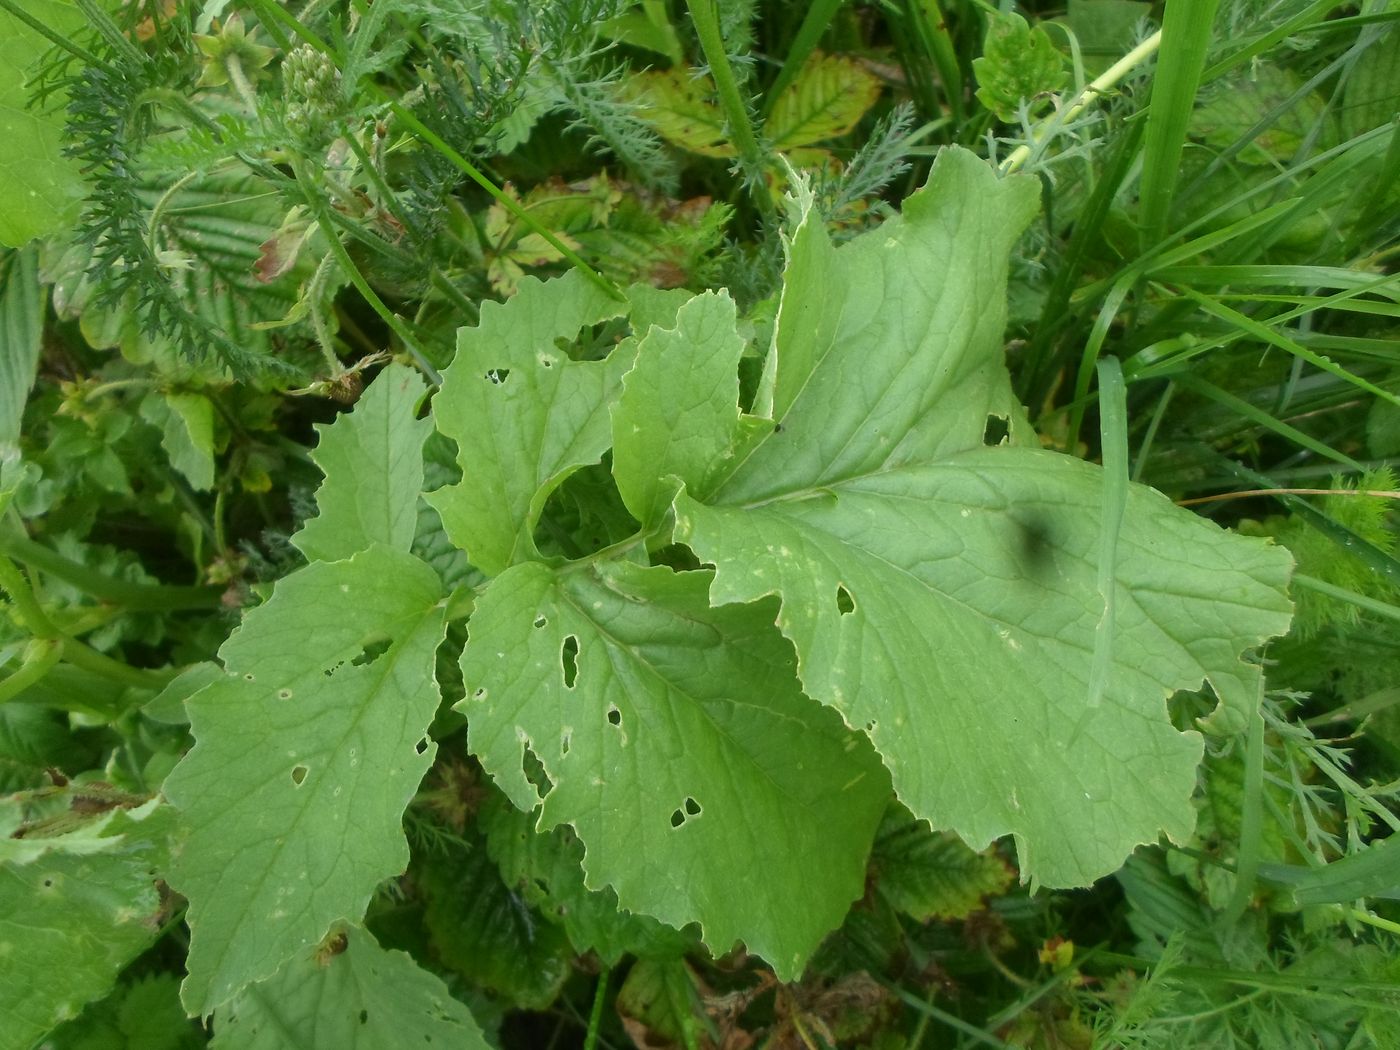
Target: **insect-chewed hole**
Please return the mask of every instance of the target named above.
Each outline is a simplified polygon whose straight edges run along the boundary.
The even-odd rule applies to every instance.
[[[579,648],[577,637],[569,634],[564,640],[561,647],[561,667],[564,686],[569,689],[573,689],[578,674],[577,659]]]
[[[855,609],[855,604],[850,594],[844,586],[838,585],[836,592],[836,604],[840,614],[845,615],[852,613]]]
[[[571,744],[571,732],[567,730],[561,733],[560,748],[560,752],[561,756],[566,756],[569,752]]]
[[[292,690],[286,688],[279,690],[278,695],[279,699],[288,700],[292,698],[293,694]]]
[[[684,824],[686,818],[681,809],[677,809],[671,814],[670,823],[672,828],[678,828]]]
[[[422,755],[428,750],[429,744],[427,738],[421,738],[415,745],[415,750],[417,754]]]
[[[475,700],[483,700],[487,698],[488,694],[488,690],[484,687],[480,687],[473,692],[472,697]]]
[[[553,788],[553,783],[539,757],[527,743],[523,748],[522,761],[522,771],[525,777],[534,788],[541,799],[547,796]]]
[[[684,802],[683,807],[686,814],[692,817],[700,815],[702,808],[698,802],[692,797],[687,797]]]
[[[1009,417],[1000,415],[990,414],[986,417],[983,438],[983,444],[987,446],[1000,445],[1009,435]]]
[[[303,765],[296,765],[291,771],[291,779],[294,785],[299,786],[304,782],[309,771],[307,767]]]
[[[610,725],[615,726],[621,726],[621,711],[615,706],[610,706],[607,713],[607,719]]]
[[[539,615],[533,622],[534,629],[542,629],[548,625],[548,619],[543,615]]]
[[[538,358],[539,364],[544,368],[548,369],[553,367],[555,358],[545,354],[540,354]]]
[[[491,368],[484,374],[484,378],[493,385],[504,385],[510,376],[510,369],[504,368]]]
[[[350,662],[355,666],[366,666],[373,663],[389,649],[391,644],[390,639],[378,639],[365,643],[362,647],[360,653]]]
[[[877,728],[878,724],[876,720],[872,719],[867,722],[865,728],[865,732],[868,734],[874,733]]]

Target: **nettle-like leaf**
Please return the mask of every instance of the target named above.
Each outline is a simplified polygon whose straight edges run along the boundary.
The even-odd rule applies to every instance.
[[[212,1047],[245,1050],[299,1050],[310,1047],[335,1047],[347,1050],[377,1050],[382,1047],[449,1047],[464,1050],[485,1050],[489,1045],[467,1008],[453,998],[440,978],[420,968],[406,953],[382,949],[367,932],[352,927],[316,952],[302,952],[271,979],[252,987],[217,1015]]]
[[[518,561],[536,556],[531,531],[552,488],[580,467],[597,461],[609,445],[608,404],[632,360],[617,350],[604,361],[574,361],[554,344],[576,339],[581,329],[625,314],[628,304],[613,299],[575,271],[547,285],[528,276],[508,304],[484,304],[479,327],[459,330],[457,353],[433,405],[437,428],[458,444],[458,460],[466,475],[463,482],[436,490],[427,497],[440,516],[447,534],[485,573],[496,574]]]
[[[1031,26],[1019,15],[1012,13],[994,13],[989,22],[982,56],[973,60],[973,70],[978,82],[977,98],[1002,121],[1015,121],[1021,101],[1032,99],[1040,94],[1059,90],[1067,78],[1064,59],[1041,24]]]
[[[774,604],[709,607],[709,573],[642,567],[619,561],[570,570],[526,562],[499,576],[479,597],[462,666],[470,696],[457,706],[469,717],[471,748],[519,809],[540,807],[539,830],[570,822],[585,846],[584,866],[590,888],[612,885],[622,906],[679,927],[698,921],[709,946],[722,952],[741,939],[786,978],[796,977],[810,954],[862,890],[865,858],[888,793],[888,778],[867,743],[801,694],[795,679],[793,650],[774,628]]]
[[[186,703],[196,744],[166,781],[165,794],[181,810],[185,833],[168,878],[188,898],[191,944],[182,999],[191,1013],[208,1014],[250,982],[266,978],[341,921],[358,921],[380,881],[405,870],[409,854],[401,826],[402,813],[435,754],[425,735],[440,700],[433,673],[435,651],[443,636],[440,580],[430,568],[409,554],[373,546],[344,561],[313,564],[281,580],[269,602],[251,611],[219,652],[228,674]]]
[[[310,560],[337,561],[377,543],[394,550],[408,552],[414,538],[418,516],[418,498],[424,479],[423,446],[433,426],[429,420],[415,420],[415,411],[427,388],[417,373],[403,365],[391,364],[368,386],[352,413],[329,426],[317,425],[320,441],[311,458],[327,476],[316,495],[318,515],[307,521],[291,540]]]
[[[1090,674],[1106,602],[1097,585],[1103,472],[1071,457],[1017,445],[981,446],[990,416],[1008,418],[1013,439],[1025,440],[1024,417],[1011,394],[1001,352],[1006,253],[1034,212],[1037,189],[1030,179],[1001,179],[969,153],[954,149],[940,155],[926,188],[906,201],[903,216],[835,250],[807,204],[789,246],[789,259],[762,407],[771,407],[771,431],[757,442],[736,426],[730,475],[711,492],[676,500],[677,536],[717,570],[710,601],[723,604],[780,596],[779,627],[797,648],[805,691],[868,733],[891,770],[898,796],[917,816],[957,833],[975,849],[1006,833],[1016,838],[1023,877],[1053,885],[1083,885],[1117,868],[1138,843],[1189,835],[1200,737],[1174,729],[1164,704],[1171,691],[1242,679],[1239,650],[1286,630],[1290,606],[1283,593],[1291,561],[1283,550],[1223,531],[1138,485],[1128,492],[1114,570],[1112,660],[1101,696],[1091,697]]]

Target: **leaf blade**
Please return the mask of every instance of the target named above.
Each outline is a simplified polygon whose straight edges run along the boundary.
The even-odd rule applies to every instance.
[[[888,782],[872,751],[796,688],[790,647],[773,631],[771,606],[709,608],[705,575],[619,564],[561,575],[539,564],[518,565],[497,579],[479,600],[462,666],[470,697],[457,706],[472,720],[472,750],[519,809],[541,806],[540,830],[570,822],[585,845],[587,886],[612,885],[621,907],[677,926],[701,922],[707,943],[720,953],[740,938],[791,978],[862,890],[865,858],[888,793]],[[755,866],[765,873],[761,888],[736,896],[734,885],[751,885]]]
[[[320,441],[310,455],[326,476],[316,494],[318,516],[307,520],[291,540],[310,561],[339,561],[378,543],[392,550],[407,552],[412,544],[417,518],[417,498],[423,487],[423,446],[432,427],[431,421],[414,419],[414,413],[427,387],[415,371],[399,364],[390,364],[367,388],[352,413],[338,418],[332,425],[317,425]]]
[[[251,981],[265,979],[341,919],[358,920],[380,880],[403,870],[409,856],[400,825],[402,814],[436,749],[423,740],[439,700],[432,665],[443,628],[437,574],[412,556],[373,547],[344,562],[314,563],[280,582],[271,600],[251,612],[220,651],[228,674],[190,699],[187,706],[196,744],[166,781],[165,793],[181,812],[185,835],[168,878],[190,901],[191,948],[182,999],[192,1014],[208,1014]]]
[[[530,532],[548,494],[575,469],[597,461],[610,444],[608,406],[631,362],[629,354],[617,350],[604,361],[573,361],[555,345],[557,340],[573,340],[583,327],[623,315],[627,304],[614,300],[574,270],[546,284],[530,276],[522,280],[518,293],[504,304],[485,304],[477,328],[459,330],[457,357],[444,374],[442,387],[434,402],[433,417],[440,432],[456,441],[464,482],[435,490],[426,497],[441,517],[449,537],[467,553],[472,562],[491,576],[521,559],[535,554]]]

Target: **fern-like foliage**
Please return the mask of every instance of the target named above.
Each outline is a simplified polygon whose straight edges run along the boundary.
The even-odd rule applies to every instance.
[[[173,112],[203,125],[202,156],[205,162],[230,126],[202,118],[183,98],[197,71],[190,44],[191,34],[187,10],[168,16],[144,4],[133,4],[93,30],[83,46],[99,60],[75,70],[67,65],[45,84],[60,87],[68,93],[68,153],[78,160],[91,187],[77,235],[91,255],[88,270],[98,302],[108,305],[132,304],[145,334],[167,339],[193,360],[210,353],[237,374],[247,377],[276,364],[249,353],[229,332],[201,317],[171,282],[171,270],[181,264],[181,259],[161,253],[148,231],[149,209],[142,197],[143,150],[147,142],[171,129],[167,119]],[[143,50],[125,39],[146,18],[153,34]]]

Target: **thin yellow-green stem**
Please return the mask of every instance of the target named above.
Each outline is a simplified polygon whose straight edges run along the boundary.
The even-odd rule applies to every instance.
[[[29,642],[19,668],[0,682],[0,704],[9,701],[42,679],[59,661],[63,653],[63,642],[59,639],[34,638]]]
[[[1177,505],[1183,507],[1223,501],[1261,496],[1294,495],[1339,496],[1349,497],[1366,496],[1378,498],[1400,499],[1400,491],[1390,490],[1318,488],[1259,488],[1184,499],[1176,501]]]
[[[1086,86],[1063,111],[1058,111],[1039,123],[1032,133],[1032,142],[1018,147],[1005,157],[998,168],[1004,174],[1018,170],[1033,153],[1033,149],[1061,127],[1071,121],[1120,82],[1131,72],[1150,58],[1160,48],[1162,33],[1159,29],[1134,48]]]

